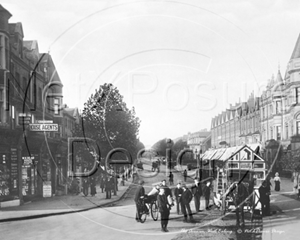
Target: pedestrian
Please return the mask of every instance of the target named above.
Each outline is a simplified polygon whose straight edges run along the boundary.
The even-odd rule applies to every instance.
[[[222,193],[220,190],[214,197],[214,202],[217,208],[220,210],[222,205],[222,201],[221,196],[222,198]]]
[[[106,177],[102,176],[100,178],[100,184],[101,192],[103,193],[104,192],[105,182],[105,178]]]
[[[279,176],[279,173],[277,172],[276,171],[274,179],[275,187],[275,191],[280,191],[280,186],[281,180]]]
[[[114,179],[115,183],[114,181],[115,185],[115,188],[117,192],[118,190],[118,183],[119,175],[117,174],[116,173]]]
[[[185,183],[186,182],[187,176],[187,170],[185,169],[183,174],[184,178]]]
[[[136,221],[139,222],[141,221],[141,213],[143,210],[146,211],[147,215],[149,213],[148,209],[145,205],[144,200],[145,194],[145,190],[143,186],[144,182],[143,180],[139,180],[138,182],[138,186],[136,191],[135,194],[134,200],[136,205]]]
[[[180,213],[180,209],[181,199],[183,191],[182,187],[181,186],[181,182],[179,182],[178,181],[177,186],[174,191],[175,200],[176,202],[177,212],[178,216]]]
[[[170,212],[171,206],[168,201],[165,193],[165,189],[164,188],[160,188],[160,191],[157,197],[158,207],[159,211],[161,215],[161,230],[164,232],[168,232],[167,226],[168,224]]]
[[[111,199],[111,182],[110,177],[106,177],[105,181],[105,185],[106,199]]]
[[[294,174],[292,175],[294,175],[293,180],[294,181],[293,190],[296,194],[297,192],[298,185],[299,173],[295,170]]]
[[[170,186],[173,185],[173,181],[174,177],[173,173],[170,171],[169,178]]]
[[[170,188],[166,185],[166,180],[164,180],[166,179],[162,180],[161,184],[163,185],[160,187],[165,189],[165,193],[167,197],[170,196],[172,197],[172,192]]]
[[[262,215],[263,216],[269,216],[270,214],[270,197],[271,191],[270,193],[270,188],[267,183],[268,182],[264,181],[263,182],[259,189],[259,198],[261,203]]]
[[[207,181],[205,187],[204,185],[203,194],[205,198],[205,206],[206,210],[209,210],[209,203],[211,191],[211,185],[210,181]]]
[[[297,186],[298,192],[298,200],[300,197],[300,178],[298,178],[298,188]]]
[[[182,183],[183,194],[182,192],[181,201],[181,209],[184,216],[184,218],[183,222],[189,222],[193,223],[196,221],[194,221],[190,206],[190,203],[193,197],[192,193],[191,192],[184,183],[183,185]],[[189,216],[189,221],[187,217],[187,216]]]
[[[91,188],[90,193],[91,191],[91,196],[95,196],[96,192],[96,181],[95,176],[92,176],[90,179],[90,190]]]
[[[199,212],[200,212],[200,199],[202,195],[202,188],[201,184],[197,178],[195,178],[194,181],[195,182],[193,186],[192,185],[191,190],[192,192],[194,197],[195,209],[196,213]]]
[[[122,178],[121,182],[122,186],[125,186],[125,174],[122,174]]]

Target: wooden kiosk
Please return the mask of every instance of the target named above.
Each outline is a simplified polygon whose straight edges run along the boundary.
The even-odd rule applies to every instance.
[[[228,148],[217,149],[209,151],[206,155],[208,159],[214,166],[216,184],[215,187],[215,192],[221,194],[222,198],[222,208],[224,211],[224,213],[229,209],[230,203],[226,197],[226,193],[229,188],[233,182],[242,182],[249,186],[252,184],[253,194],[248,198],[252,198],[246,208],[251,211],[253,215],[255,209],[260,209],[260,206],[258,189],[261,184],[266,178],[266,167],[264,159],[259,155],[259,144],[253,145],[246,145]]]

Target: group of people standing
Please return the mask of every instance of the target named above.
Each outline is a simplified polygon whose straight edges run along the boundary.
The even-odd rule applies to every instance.
[[[136,191],[135,198],[134,198],[136,205],[136,221],[139,222],[140,220],[140,213],[144,211],[149,214],[149,210],[144,203],[149,203],[156,198],[161,218],[161,230],[164,232],[168,232],[167,227],[171,208],[175,205],[174,202],[176,203],[176,211],[178,215],[183,214],[184,217],[183,222],[195,223],[192,212],[190,204],[193,198],[195,203],[195,212],[201,212],[200,207],[200,200],[202,196],[205,198],[206,206],[205,205],[206,210],[209,210],[209,202],[211,191],[211,184],[208,180],[202,187],[202,183],[196,178],[193,185],[189,189],[185,183],[178,182],[176,187],[174,190],[174,198],[172,192],[172,191],[166,184],[166,180],[163,180],[160,184],[155,186],[146,196],[145,191],[143,186],[144,182],[143,180],[139,180],[139,185]]]

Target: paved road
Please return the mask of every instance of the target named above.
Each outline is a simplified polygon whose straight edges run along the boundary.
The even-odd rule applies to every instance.
[[[160,231],[160,221],[155,222],[149,216],[146,222],[142,224],[135,221],[135,207],[133,199],[136,187],[136,185],[133,185],[122,200],[109,207],[90,210],[85,212],[54,216],[29,220],[0,223],[0,233],[1,239],[50,239],[119,239],[119,238],[132,240],[137,239],[172,239],[183,229],[188,229],[193,228],[196,224],[182,223],[183,217],[175,214],[175,208],[173,208],[170,216],[171,220],[169,226],[170,233],[164,233]],[[145,189],[148,193],[154,184],[166,178],[164,169],[158,174],[148,171],[142,172],[149,175],[144,178],[145,182]],[[175,173],[175,179],[182,179],[181,173]],[[199,219],[203,218],[206,214],[202,213],[198,215]],[[204,201],[202,201],[202,209],[204,205]],[[192,203],[192,210],[195,204]],[[193,180],[189,179],[190,183]]]
[[[276,192],[272,189],[271,202],[271,208],[274,214],[270,217],[264,218],[263,231],[263,240],[281,240],[286,239],[295,240],[300,238],[300,200],[296,198],[296,194],[292,191],[292,182],[288,179],[282,179],[281,190],[280,192]]]

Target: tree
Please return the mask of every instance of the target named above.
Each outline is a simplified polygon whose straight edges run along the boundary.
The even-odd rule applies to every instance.
[[[186,148],[188,148],[187,142],[182,140],[181,138],[180,140],[179,140],[175,143],[173,148],[175,153],[178,155],[178,153],[182,150]]]
[[[105,158],[108,152],[114,148],[124,148],[135,158],[138,151],[145,146],[139,141],[139,131],[140,121],[135,112],[133,107],[130,111],[127,107],[126,104],[123,100],[123,96],[120,94],[118,89],[111,84],[105,84],[100,86],[98,90],[96,89],[94,94],[92,94],[85,104],[81,117],[81,123],[75,129],[74,136],[88,138],[95,140],[100,148],[101,156]],[[125,159],[124,154],[115,154],[113,159]]]

